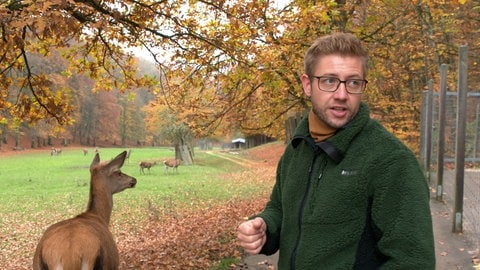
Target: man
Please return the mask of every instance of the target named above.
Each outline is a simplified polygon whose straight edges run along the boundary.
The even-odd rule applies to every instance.
[[[366,85],[368,54],[354,34],[337,33],[317,39],[307,52],[304,58],[305,72],[301,77],[304,93],[312,101],[312,110],[300,123],[291,142],[286,149],[278,164],[276,181],[269,201],[263,211],[238,227],[238,241],[248,254],[272,254],[279,250],[278,269],[318,270],[323,269],[435,269],[434,241],[429,203],[429,190],[422,171],[413,153],[403,144],[376,121],[370,118],[368,106],[360,101]]]

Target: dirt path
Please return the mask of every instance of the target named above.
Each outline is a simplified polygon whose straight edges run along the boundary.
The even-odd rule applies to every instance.
[[[437,266],[436,270],[474,269],[474,265],[473,260],[478,256],[478,252],[463,234],[452,233],[452,215],[451,206],[443,202],[438,201],[432,196],[430,203],[432,215],[434,231],[436,256]]]
[[[245,158],[240,157],[238,153],[232,152],[226,152],[210,151],[205,152],[210,155],[216,156],[230,161],[243,167],[252,168],[258,167],[258,163],[257,161],[253,161]]]

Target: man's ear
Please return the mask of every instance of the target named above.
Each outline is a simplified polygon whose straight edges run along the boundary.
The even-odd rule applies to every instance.
[[[303,88],[304,94],[308,97],[310,98],[311,97],[312,89],[312,84],[310,79],[308,75],[304,74],[301,75],[301,80]]]

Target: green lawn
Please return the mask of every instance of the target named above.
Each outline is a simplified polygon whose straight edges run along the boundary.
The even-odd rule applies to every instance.
[[[51,156],[49,149],[11,155],[0,156],[0,236],[0,265],[5,264],[20,269],[29,269],[31,259],[36,243],[46,227],[61,220],[72,217],[84,211],[87,205],[90,179],[89,166],[94,156],[92,148],[85,157],[81,149],[65,148],[59,156]],[[174,158],[173,148],[133,148],[130,158],[123,166],[122,171],[137,178],[137,186],[114,195],[114,204],[111,227],[113,234],[121,234],[123,230],[137,230],[137,224],[143,223],[147,220],[164,216],[175,216],[182,213],[204,209],[224,203],[228,201],[249,198],[270,189],[270,182],[260,182],[253,177],[243,175],[244,168],[232,160],[240,161],[246,157],[224,153],[211,154],[196,150],[193,165],[180,166],[177,173],[170,172],[166,175],[162,162],[166,158]],[[109,160],[125,149],[117,148],[100,148],[100,160]],[[140,161],[156,161],[160,164],[152,167],[150,173],[141,174],[138,165]]]
[[[80,149],[67,149],[57,156],[51,156],[48,151],[40,151],[29,154],[0,157],[0,202],[2,206],[0,213],[4,214],[21,212],[25,216],[37,216],[36,212],[63,213],[67,216],[83,211],[87,204],[90,178],[89,167],[94,155],[92,150],[85,157]],[[242,194],[252,192],[251,188],[225,181],[225,176],[230,173],[241,169],[238,165],[215,155],[210,155],[205,152],[197,151],[195,155],[195,164],[187,166],[180,166],[176,174],[170,169],[166,175],[162,162],[166,158],[174,158],[174,153],[171,148],[140,148],[132,150],[131,158],[123,165],[122,171],[137,178],[139,184],[133,189],[128,189],[121,193],[114,195],[114,211],[120,211],[126,205],[133,209],[139,209],[151,206],[182,205],[188,204],[194,206],[199,202],[220,201],[227,200],[233,196],[242,196]],[[100,160],[109,160],[125,149],[100,149]],[[159,164],[141,174],[138,165],[140,161],[157,161]],[[130,206],[139,205],[135,208]]]

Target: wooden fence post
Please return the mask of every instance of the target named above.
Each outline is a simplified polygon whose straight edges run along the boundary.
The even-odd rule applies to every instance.
[[[439,106],[439,119],[438,134],[437,157],[437,179],[436,196],[436,200],[441,201],[443,200],[443,181],[444,169],[445,135],[446,106],[447,80],[447,64],[442,64],[440,68],[440,83]]]
[[[468,86],[467,83],[468,59],[467,55],[468,49],[466,45],[462,45],[459,49],[458,72],[458,85],[457,89],[458,93],[457,106],[457,119],[456,136],[455,159],[456,159],[455,166],[455,191],[454,214],[453,226],[452,231],[458,233],[463,231],[463,206],[464,184],[465,145],[467,101]]]
[[[425,125],[426,125],[425,131],[426,135],[425,140],[425,152],[424,167],[425,175],[426,179],[430,182],[431,159],[432,147],[432,137],[433,115],[433,81],[429,79],[428,84],[428,89],[426,99],[426,103],[427,107],[426,112],[426,121]]]

